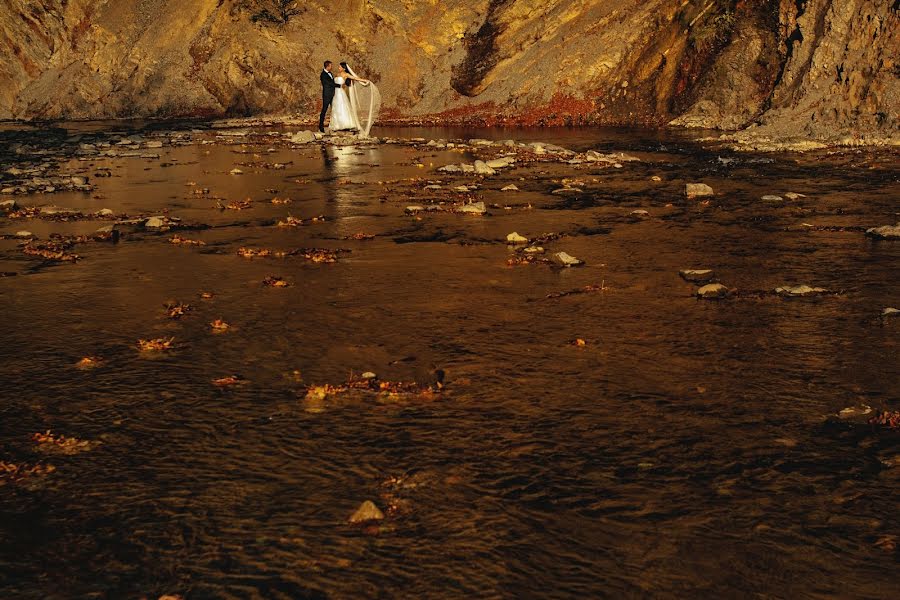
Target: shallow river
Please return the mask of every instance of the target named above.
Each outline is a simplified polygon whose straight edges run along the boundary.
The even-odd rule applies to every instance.
[[[197,131],[191,143],[152,150],[161,158],[61,157],[61,172],[88,175],[94,191],[10,196],[21,205],[175,217],[210,228],[165,232],[125,229],[119,242],[77,244],[78,263],[45,263],[20,251],[20,239],[0,243],[0,376],[0,462],[55,466],[55,471],[0,483],[0,597],[19,598],[333,598],[898,598],[900,433],[825,422],[844,407],[900,410],[899,320],[880,317],[885,307],[900,307],[899,241],[868,239],[862,229],[900,221],[900,161],[896,154],[739,155],[699,146],[686,137],[655,132],[397,129],[379,135],[542,140],[576,150],[623,151],[639,159],[618,168],[547,162],[501,170],[468,197],[488,203],[487,216],[437,212],[408,215],[403,209],[477,178],[439,174],[438,166],[472,160],[471,152],[412,145],[291,146],[256,135],[232,138]],[[540,263],[510,266],[506,235],[515,231],[530,239],[550,232],[564,235],[541,245],[585,260],[583,267],[563,269]],[[355,391],[313,397],[306,386],[339,385],[369,370],[385,381],[431,383],[444,371],[443,391],[389,395]],[[43,241],[52,233],[88,235],[110,221],[11,219],[0,216],[0,235],[27,229]],[[335,263],[320,264],[301,257],[245,259],[239,248],[343,248]],[[680,269],[709,269],[736,294],[723,300],[700,300]],[[46,431],[94,443],[85,453],[44,452],[31,435]],[[770,293],[776,286],[806,284],[836,292],[813,298],[781,298]],[[386,512],[385,520],[356,526],[347,521],[364,499]],[[685,199],[684,185],[707,182],[717,193],[705,201]],[[138,339],[175,338],[170,352],[139,352]],[[583,192],[553,194],[562,178],[581,178]],[[174,300],[194,308],[178,320],[168,318],[164,304]],[[277,227],[286,216],[326,219],[298,227]],[[254,202],[245,211],[215,208],[247,197]],[[268,275],[283,277],[291,287],[262,286]],[[795,200],[761,201],[761,195],[804,194]],[[74,367],[85,356],[101,359],[95,369]],[[172,245],[173,233],[206,245]],[[237,374],[238,385],[214,385],[213,380]],[[218,318],[231,327],[216,335],[209,325]],[[112,128],[80,124],[68,134]],[[593,285],[591,293],[556,296]]]

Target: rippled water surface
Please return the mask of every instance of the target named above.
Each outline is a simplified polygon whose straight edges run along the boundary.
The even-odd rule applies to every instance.
[[[488,203],[488,216],[403,211],[445,192],[423,189],[430,182],[453,187],[476,179],[440,174],[436,167],[472,159],[471,152],[402,144],[310,145],[291,148],[275,131],[231,139],[203,130],[188,144],[154,150],[161,158],[64,158],[62,171],[90,175],[94,191],[13,196],[21,206],[49,205],[141,215],[166,214],[210,228],[174,232],[206,246],[172,245],[172,233],[125,229],[119,242],[76,245],[78,263],[48,264],[22,254],[19,240],[0,240],[0,284],[0,461],[54,465],[56,471],[0,485],[0,597],[13,598],[311,598],[898,598],[900,432],[826,425],[827,416],[860,403],[879,410],[900,410],[899,321],[879,317],[885,307],[900,306],[900,242],[869,240],[860,229],[900,221],[900,171],[896,155],[854,151],[813,155],[733,155],[672,134],[591,130],[393,130],[383,136],[544,140],[580,151],[625,151],[641,160],[618,168],[550,162],[519,166],[485,179],[470,198]],[[354,392],[309,399],[306,386],[338,385],[367,370],[388,381],[433,383],[435,368],[445,372],[443,393],[394,395]],[[559,269],[543,264],[509,266],[506,235],[514,230],[527,237],[563,233],[543,246],[585,260],[581,268]],[[0,218],[0,233],[87,234],[110,222]],[[300,257],[247,259],[236,254],[239,247],[344,249],[334,264],[318,264]],[[678,271],[712,268],[720,282],[743,293],[721,301],[698,300]],[[30,436],[44,430],[100,444],[74,455],[42,453]],[[786,284],[807,284],[838,292],[817,298],[780,298],[765,292]],[[363,500],[372,500],[388,514],[378,525],[350,525],[347,520]],[[156,354],[138,352],[137,339],[175,337],[174,350]],[[684,199],[684,184],[705,181],[717,191],[708,202]],[[167,319],[163,304],[174,300],[194,307],[180,320]],[[327,220],[292,229],[274,225],[288,215]],[[563,178],[581,178],[584,192],[552,194]],[[218,210],[215,199],[254,201],[247,210]],[[804,193],[795,201],[762,202],[762,194]],[[103,359],[96,369],[74,368],[84,355]],[[282,276],[292,287],[263,287],[268,275]],[[212,381],[233,374],[246,380],[220,388]],[[232,325],[224,334],[210,332],[215,318]],[[82,125],[65,135],[120,126]],[[592,293],[551,296],[600,284]],[[7,153],[4,169],[20,160]]]

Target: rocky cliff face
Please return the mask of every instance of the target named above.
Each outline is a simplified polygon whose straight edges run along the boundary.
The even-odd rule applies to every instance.
[[[315,114],[320,91],[317,77],[323,59],[349,60],[357,71],[379,83],[389,117],[543,124],[656,124],[748,130],[746,135],[827,138],[862,136],[897,139],[900,126],[900,2],[892,0],[317,0],[293,3],[280,0],[5,0],[0,7],[0,45],[6,58],[0,66],[0,118],[85,118],[192,115]]]

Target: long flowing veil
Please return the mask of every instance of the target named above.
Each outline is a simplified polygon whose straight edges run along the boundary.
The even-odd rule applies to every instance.
[[[359,125],[359,137],[367,138],[374,123],[377,119],[381,104],[381,96],[377,87],[374,83],[363,84],[355,80],[349,88],[349,93],[351,109],[357,118]],[[354,77],[358,77],[348,64],[348,72]]]

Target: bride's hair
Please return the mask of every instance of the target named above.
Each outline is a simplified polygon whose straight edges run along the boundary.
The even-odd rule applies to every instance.
[[[343,61],[339,63],[340,65],[343,69],[345,71],[349,74],[350,71],[348,63],[344,61]],[[348,78],[347,77],[345,82],[348,87],[352,85],[352,80]]]

